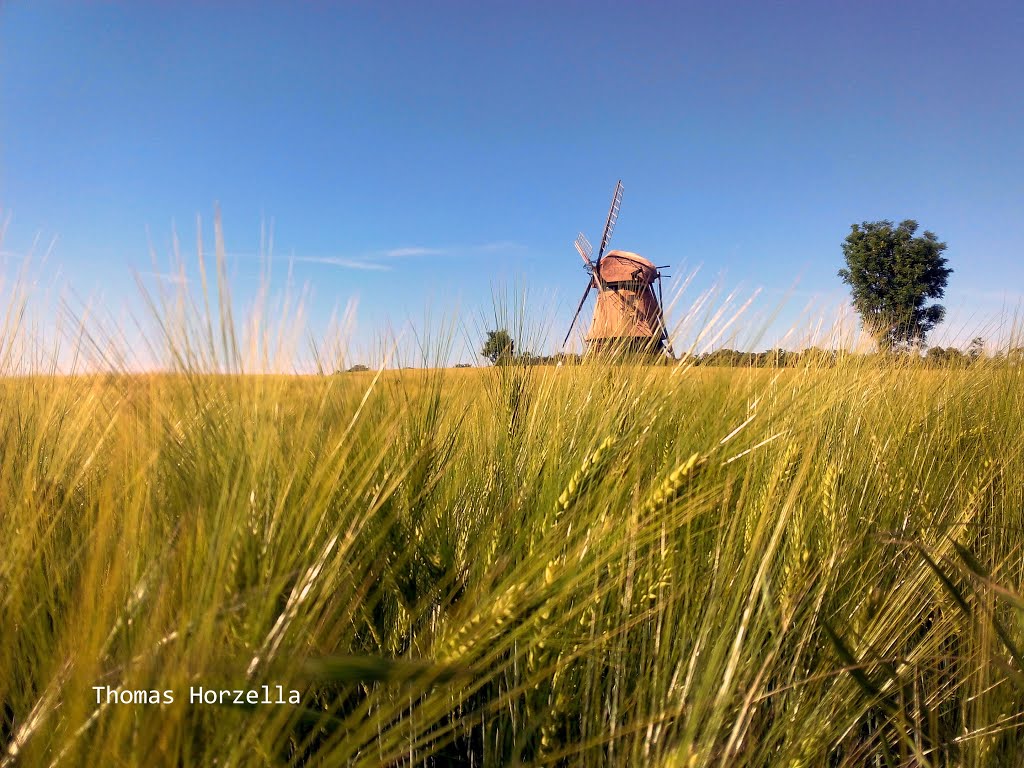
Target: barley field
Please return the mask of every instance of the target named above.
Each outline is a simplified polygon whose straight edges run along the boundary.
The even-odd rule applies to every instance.
[[[0,754],[1,765],[702,766],[1019,766],[1024,760],[1024,462],[1021,455],[1024,367],[982,360],[961,371],[847,358],[829,366],[765,369],[640,366],[593,360],[579,365],[400,370],[313,376],[223,374],[167,337],[178,364],[164,374],[10,375],[0,380]]]

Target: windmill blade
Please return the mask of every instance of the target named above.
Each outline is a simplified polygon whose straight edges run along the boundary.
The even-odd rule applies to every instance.
[[[580,301],[562,345],[563,349],[568,340],[585,302],[594,284],[594,280],[588,280],[587,286],[583,295]]]
[[[577,238],[587,255],[588,259],[592,260],[593,247],[584,233],[580,232]]]
[[[574,244],[576,249],[580,255],[588,269],[593,268],[593,263],[592,259],[593,247],[582,232],[578,234]]]
[[[587,254],[579,242],[577,240],[574,244],[579,254],[583,260],[585,265],[588,269],[592,269],[593,265]]]
[[[658,288],[657,300],[659,308],[659,322],[661,326],[661,341],[669,356],[674,359],[675,357],[667,327],[664,311],[664,306],[662,290],[662,275],[659,271],[657,276]],[[653,285],[649,287],[653,297]]]
[[[658,291],[656,295],[653,284],[648,284],[647,289],[651,296],[652,300],[656,302],[658,309],[658,323],[660,330],[662,339],[667,338],[667,330],[664,315],[664,310],[661,286],[660,273],[657,278],[658,286]]]
[[[606,248],[611,238],[621,204],[623,188],[621,179],[617,183],[602,236],[598,253],[597,264],[599,264],[604,254]]]

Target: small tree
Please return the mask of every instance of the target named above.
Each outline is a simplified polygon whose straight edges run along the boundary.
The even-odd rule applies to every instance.
[[[984,345],[985,343],[983,337],[978,336],[972,339],[968,348],[968,356],[972,361],[976,361],[981,358],[984,353]]]
[[[947,365],[950,356],[946,349],[939,346],[929,348],[925,356],[926,362],[933,366],[940,367]]]
[[[942,299],[951,270],[942,254],[947,246],[928,230],[918,237],[914,236],[918,226],[917,221],[905,220],[895,227],[890,220],[853,224],[842,248],[847,267],[837,273],[851,288],[853,304],[866,328],[874,337],[883,351],[924,343],[928,333],[944,318],[945,308],[938,304],[927,305],[927,299]]]
[[[511,361],[514,355],[515,342],[505,328],[496,330],[487,332],[487,338],[481,351],[481,355],[495,364]]]

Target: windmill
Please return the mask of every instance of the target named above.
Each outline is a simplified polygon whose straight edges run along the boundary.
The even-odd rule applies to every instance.
[[[616,186],[602,235],[596,259],[592,258],[593,247],[581,232],[574,243],[588,274],[588,282],[562,345],[567,342],[591,290],[596,288],[598,293],[593,319],[585,339],[591,352],[610,350],[646,353],[672,353],[665,324],[662,297],[661,268],[639,255],[628,251],[614,250],[606,252],[620,209],[623,188],[621,179]]]

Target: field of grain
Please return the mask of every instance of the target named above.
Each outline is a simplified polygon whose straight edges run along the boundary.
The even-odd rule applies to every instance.
[[[0,382],[0,761],[5,765],[662,765],[707,766],[1016,765],[1024,754],[1024,599],[1024,463],[1021,452],[1024,376],[1020,367],[984,363],[951,372],[853,360],[833,367],[775,370],[632,367],[598,362],[577,366],[393,371],[302,377],[203,374],[8,377]],[[194,700],[196,690],[261,691],[259,703]],[[122,703],[117,692],[157,693],[154,702]]]

